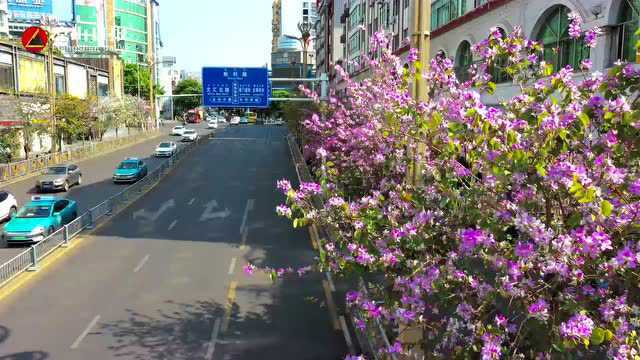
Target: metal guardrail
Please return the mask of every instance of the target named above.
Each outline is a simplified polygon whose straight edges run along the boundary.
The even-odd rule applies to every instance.
[[[109,216],[127,207],[154,186],[175,167],[177,163],[195,147],[195,145],[207,137],[200,137],[197,141],[178,149],[175,154],[157,168],[149,173],[145,177],[90,209],[70,223],[60,228],[48,237],[25,250],[0,266],[0,287],[4,286],[17,276],[25,271],[38,269],[39,262],[44,258],[59,248],[68,246],[77,236],[85,230],[92,229],[99,223],[106,220]]]
[[[31,174],[37,173],[45,169],[50,166],[67,162],[81,160],[93,154],[104,152],[106,150],[132,143],[144,138],[160,133],[160,129],[147,132],[141,132],[102,142],[89,142],[85,144],[65,151],[42,155],[37,156],[33,158],[5,164],[0,164],[0,183]]]

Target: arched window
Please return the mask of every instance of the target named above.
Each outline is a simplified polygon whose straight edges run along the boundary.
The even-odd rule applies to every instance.
[[[638,57],[636,47],[636,42],[640,39],[635,34],[639,27],[640,21],[640,0],[623,0],[618,18],[618,24],[616,27],[616,53],[614,54],[615,60],[621,60],[631,62],[638,62]]]
[[[456,55],[455,69],[458,80],[462,81],[466,81],[470,79],[469,69],[472,64],[473,60],[473,54],[472,56],[471,46],[469,42],[465,40],[459,46]]]
[[[538,32],[536,38],[544,47],[543,58],[546,63],[554,65],[554,72],[568,65],[578,68],[581,62],[589,57],[589,48],[585,46],[583,39],[572,39],[569,35],[568,28],[569,24],[568,15],[570,11],[566,6],[559,5],[554,7],[549,11],[544,19]]]

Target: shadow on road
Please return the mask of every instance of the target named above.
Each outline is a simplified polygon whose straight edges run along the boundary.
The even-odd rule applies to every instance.
[[[2,353],[2,344],[7,341],[10,336],[11,331],[7,328],[0,325],[0,360],[42,360],[50,358],[49,354],[43,351],[24,351],[16,353],[8,354]]]

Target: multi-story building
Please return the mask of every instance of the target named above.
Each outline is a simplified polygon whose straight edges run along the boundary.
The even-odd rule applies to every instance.
[[[37,0],[7,0],[6,8],[8,17],[2,19],[8,21],[8,36],[15,38],[20,38],[25,29],[31,26],[40,26],[53,27],[56,34],[56,46],[68,46],[76,35],[74,27],[74,13],[71,1]]]
[[[8,37],[9,35],[9,17],[8,4],[7,0],[0,0],[0,36],[4,37]]]
[[[152,24],[150,20],[152,8],[151,10],[151,0],[109,0],[114,2],[114,29],[116,41],[116,49],[118,49],[123,60],[127,63],[146,65],[154,57],[149,58],[150,53],[152,54],[153,43],[151,34],[152,28]]]
[[[308,48],[309,50],[306,55],[307,59],[307,63],[311,72],[315,73],[316,56],[314,43],[317,35],[315,25],[318,17],[317,12],[317,7],[316,3],[312,0],[306,0],[302,2],[302,15],[301,17],[302,23],[307,23],[311,25],[311,32],[310,30],[311,37],[309,41]]]
[[[344,8],[348,0],[318,0],[317,4],[318,14],[316,22],[316,40],[315,44],[316,56],[316,66],[318,74],[327,74],[332,81],[336,77],[333,69],[333,65],[342,64],[345,57],[345,48],[346,38],[345,31],[346,27],[347,13]]]
[[[272,52],[276,51],[278,47],[279,40],[282,35],[282,4],[281,0],[273,0],[272,11]]]
[[[467,78],[470,65],[479,60],[472,52],[472,45],[486,37],[493,26],[508,34],[516,27],[520,27],[526,37],[540,42],[544,47],[543,57],[546,62],[552,64],[556,70],[568,65],[578,68],[582,60],[589,59],[593,62],[593,71],[604,71],[619,60],[639,63],[640,57],[635,48],[638,37],[634,35],[640,24],[640,0],[566,0],[544,1],[510,0],[434,0],[432,6],[431,56],[439,54],[449,57],[454,60],[459,77]],[[583,20],[585,29],[598,26],[604,29],[596,48],[590,49],[580,40],[571,39],[568,35],[568,24],[567,15],[571,12],[576,12]],[[493,78],[498,85],[495,95],[485,97],[484,101],[488,103],[496,103],[501,99],[514,95],[518,90],[513,84],[510,78],[496,66],[492,72]]]
[[[431,5],[431,34],[430,57],[445,56],[454,60],[458,76],[463,79],[468,77],[468,71],[472,64],[480,59],[472,53],[472,45],[487,37],[492,27],[497,27],[507,34],[519,26],[526,37],[541,42],[544,47],[543,58],[557,69],[569,65],[576,67],[583,60],[589,58],[594,64],[593,71],[604,71],[619,60],[639,63],[640,57],[635,48],[638,37],[634,34],[640,26],[640,0],[565,0],[543,1],[517,0],[433,0]],[[388,34],[391,48],[397,55],[404,56],[408,51],[414,0],[349,0],[345,6],[346,26],[345,32],[347,69],[357,79],[368,75],[362,60],[363,55],[377,56],[369,51],[369,41],[372,34],[381,30]],[[581,40],[569,39],[567,14],[575,11],[583,20],[585,29],[599,25],[604,30],[595,49],[588,49]],[[484,99],[488,103],[497,103],[499,99],[511,96],[518,91],[505,73],[497,65],[491,71],[498,88],[495,94]],[[318,26],[327,26],[328,22],[320,11],[324,24]]]
[[[85,48],[105,48],[107,43],[106,24],[105,14],[106,6],[105,0],[80,0],[75,2],[75,19],[77,35],[77,47]]]

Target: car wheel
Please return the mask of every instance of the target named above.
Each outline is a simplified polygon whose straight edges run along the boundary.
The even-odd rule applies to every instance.
[[[45,238],[51,236],[55,231],[54,227],[49,227],[49,229],[48,230]]]
[[[9,221],[10,220],[14,218],[16,216],[17,212],[17,208],[14,206],[10,209],[8,217]]]
[[[68,181],[65,181],[63,190],[66,192],[68,192],[70,187],[69,188],[69,184]]]
[[[72,221],[76,219],[77,219],[78,215],[77,216],[77,212],[74,211],[72,214]]]
[[[82,176],[81,174],[78,178],[77,183],[77,185],[81,185],[82,183]]]

